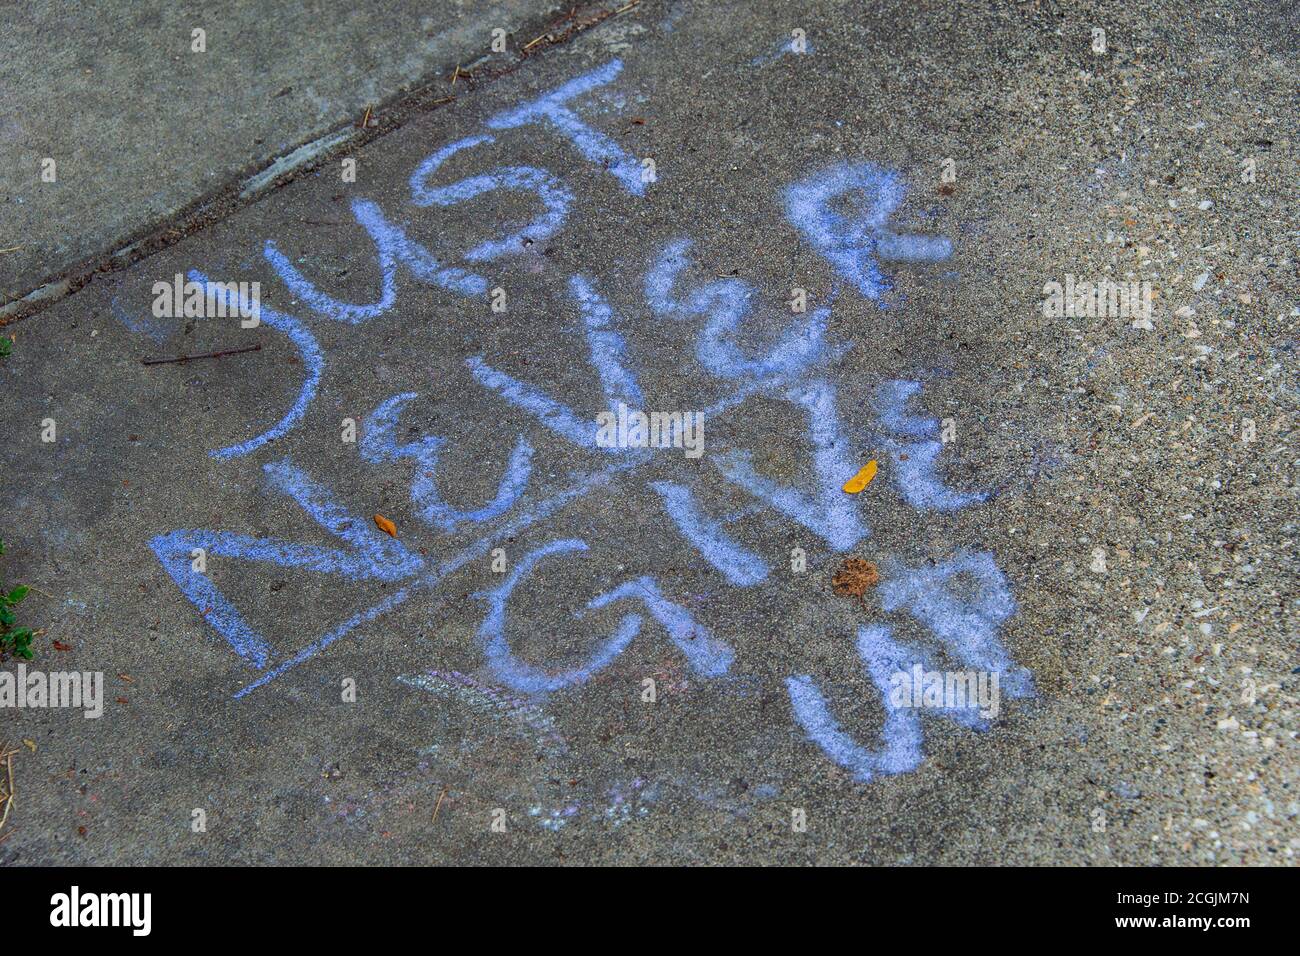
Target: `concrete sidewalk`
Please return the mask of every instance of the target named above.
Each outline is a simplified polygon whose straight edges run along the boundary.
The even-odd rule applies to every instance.
[[[390,120],[383,109],[416,87],[448,84],[458,65],[505,64],[549,23],[563,5],[553,0],[523,0],[351,3],[338,0],[278,4],[225,0],[190,8],[154,1],[89,2],[25,2],[4,23],[5,55],[0,61],[4,108],[0,127],[0,249],[0,307],[64,277],[79,281],[85,271],[98,265],[140,240],[153,240],[161,226],[175,226],[181,213],[201,212],[209,219],[236,203],[252,176],[285,157],[301,163],[310,157],[294,152],[308,143],[323,148],[366,133],[359,125],[369,106],[375,127]],[[492,50],[492,30],[504,31],[500,53]]]
[[[16,745],[17,803],[2,863],[1294,863],[1296,844],[1295,193],[1294,31],[1279,4],[1197,12],[1150,0],[1083,14],[817,2],[669,3],[647,1],[355,152],[355,183],[339,157],[241,211],[15,325],[14,355],[0,361],[7,452],[4,578],[38,586],[22,617],[45,628],[29,668],[104,673],[104,716],[44,707],[5,713],[1,740]],[[702,449],[604,447],[596,416],[618,408],[703,415]],[[1044,315],[1044,285],[1101,279],[1152,283],[1152,315]],[[916,669],[998,676],[996,714],[891,698],[891,684]],[[155,316],[156,287],[181,275],[232,308],[258,298],[258,326],[227,317]],[[870,460],[877,477],[856,495],[841,489]],[[873,564],[881,580],[844,573],[848,557]],[[219,352],[224,357],[146,365],[141,360]],[[260,283],[226,297],[204,283]]]

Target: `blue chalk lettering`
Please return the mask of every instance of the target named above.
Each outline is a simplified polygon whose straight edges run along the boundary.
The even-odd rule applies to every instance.
[[[766,579],[770,569],[762,559],[734,541],[718,523],[701,510],[690,488],[667,481],[650,482],[663,501],[666,510],[684,537],[715,568],[725,575],[728,581],[736,586],[747,587],[755,585]]]
[[[876,260],[940,261],[951,256],[952,244],[947,238],[897,234],[890,228],[888,219],[903,201],[906,191],[900,175],[867,163],[851,164],[845,163],[830,167],[788,187],[785,195],[789,221],[805,234],[819,253],[834,265],[839,273],[855,285],[865,297],[878,301],[891,287],[891,282],[880,269]],[[851,219],[833,210],[832,202],[854,192],[867,194],[867,208]]]
[[[234,698],[241,698],[281,677],[290,670],[311,659],[354,630],[381,617],[402,604],[418,590],[432,589],[458,570],[488,554],[493,538],[485,536],[474,542],[458,553],[444,560],[412,583],[390,594],[374,606],[351,617],[316,640],[305,646],[290,658],[274,666],[234,694]],[[594,473],[589,474],[573,485],[537,503],[496,530],[496,538],[509,538],[553,516],[570,503],[599,488],[608,486],[620,475],[636,467],[641,459],[621,459]]]
[[[1013,698],[1034,696],[1032,676],[1027,670],[1015,665],[998,636],[999,627],[1016,612],[1016,602],[991,552],[959,553],[945,564],[909,570],[890,578],[880,586],[881,607],[888,612],[904,609],[933,632],[955,657],[980,670],[999,673],[1002,692]],[[979,587],[970,600],[961,600],[950,587],[950,582],[958,575],[968,576]]]
[[[779,343],[760,361],[745,358],[728,338],[750,312],[751,287],[740,280],[724,280],[701,287],[683,299],[675,299],[672,291],[688,261],[690,242],[682,238],[666,245],[646,273],[644,289],[647,303],[657,315],[674,318],[702,314],[710,317],[697,342],[697,356],[702,365],[721,377],[770,383],[773,389],[827,357],[825,335],[830,313],[828,308],[816,309],[802,323],[793,323]],[[837,550],[848,550],[868,532],[857,515],[856,504],[839,492],[846,475],[853,474],[846,441],[842,438],[832,385],[819,379],[809,384],[783,386],[782,396],[803,409],[808,418],[809,436],[815,450],[813,463],[817,490],[812,498],[757,474],[747,453],[737,451],[710,458],[725,477],[771,504],[774,508],[818,534]]]
[[[943,447],[941,442],[933,439],[939,434],[940,424],[937,418],[911,414],[906,411],[906,404],[922,389],[919,381],[891,380],[882,384],[877,391],[875,405],[880,422],[892,432],[924,439],[916,442],[905,443],[885,439],[881,443],[890,453],[893,463],[891,471],[895,485],[908,503],[915,508],[939,511],[953,511],[987,500],[988,492],[958,492],[948,488],[936,474],[937,458]]]
[[[611,663],[639,633],[643,622],[641,615],[632,613],[623,616],[614,634],[597,648],[584,664],[555,675],[527,664],[513,655],[505,634],[507,622],[506,605],[512,591],[540,560],[550,555],[586,552],[587,546],[581,539],[563,539],[534,549],[521,560],[500,587],[485,595],[489,609],[478,633],[490,668],[496,677],[512,689],[530,693],[545,693],[582,683]],[[732,649],[695,621],[686,609],[664,597],[652,577],[644,576],[623,584],[593,599],[587,606],[587,611],[598,610],[619,601],[631,599],[641,601],[687,658],[691,668],[706,676],[713,677],[726,673],[735,657]]]
[[[300,298],[316,313],[335,320],[359,324],[388,312],[396,301],[396,267],[400,261],[421,281],[457,292],[465,296],[482,295],[487,290],[486,279],[458,268],[442,267],[423,246],[409,239],[403,230],[387,222],[378,206],[366,200],[356,199],[351,206],[354,217],[365,229],[376,246],[378,266],[381,276],[380,300],[374,303],[359,304],[344,303],[318,290],[314,284],[304,277],[270,239],[265,242],[263,253],[265,259],[294,295]]]
[[[885,747],[879,751],[870,751],[862,747],[838,725],[814,679],[807,675],[791,675],[786,682],[795,718],[810,738],[838,765],[850,771],[858,782],[868,782],[877,774],[891,775],[913,771],[922,761],[920,720],[914,709],[893,706],[887,691],[890,674],[908,667],[906,651],[892,641],[890,628],[881,626],[864,626],[859,629],[858,651],[881,694],[886,716],[881,733]]]
[[[498,680],[515,690],[530,693],[552,692],[587,680],[614,660],[639,632],[642,620],[639,615],[631,614],[624,616],[614,634],[599,647],[583,665],[558,674],[553,674],[526,664],[513,655],[506,636],[506,606],[509,596],[520,581],[527,576],[541,559],[551,555],[587,551],[587,545],[579,539],[565,539],[552,542],[528,553],[514,568],[500,587],[487,594],[488,612],[478,632],[490,668]]]
[[[479,135],[460,140],[436,152],[422,162],[410,179],[412,202],[418,206],[440,205],[445,207],[465,202],[487,192],[502,189],[535,193],[545,208],[545,213],[528,225],[503,239],[483,242],[465,254],[465,259],[473,262],[491,260],[504,255],[521,251],[525,240],[540,241],[558,232],[567,217],[574,196],[559,180],[543,170],[527,166],[499,167],[488,173],[470,177],[446,186],[428,186],[427,181],[446,159],[460,150],[495,141],[493,136]]]
[[[751,312],[754,288],[740,279],[724,279],[700,287],[682,300],[672,299],[673,286],[688,263],[687,257],[691,242],[683,239],[668,244],[647,271],[645,279],[645,298],[653,312],[664,317],[708,316],[708,321],[697,339],[697,358],[704,367],[714,374],[726,378],[760,378],[793,374],[824,358],[826,353],[825,334],[830,315],[829,308],[816,309],[801,321],[791,323],[779,342],[762,359],[751,359],[743,355],[731,338]]]
[[[892,641],[892,629],[884,626],[861,626],[858,632],[857,651],[873,681],[885,700],[886,706],[891,712],[896,710],[889,696],[893,678],[918,666],[924,671],[939,671],[930,656],[915,648]],[[975,707],[950,703],[937,707],[927,707],[925,712],[946,718],[976,731],[986,731],[990,725]],[[907,749],[920,757],[920,724],[915,722],[916,747]],[[915,708],[902,707],[901,709],[916,714]],[[914,769],[914,764],[903,769]]]
[[[506,513],[522,495],[531,475],[533,448],[523,435],[519,436],[493,500],[483,507],[472,511],[459,511],[444,502],[437,489],[436,476],[439,451],[446,441],[438,436],[428,436],[420,440],[397,445],[395,437],[398,417],[407,403],[417,397],[415,393],[403,393],[387,400],[366,418],[359,450],[363,459],[371,464],[410,458],[416,462],[411,485],[411,496],[423,520],[449,532],[462,522],[479,523]]]
[[[858,515],[856,500],[841,493],[843,481],[856,470],[847,455],[847,443],[841,436],[834,387],[824,380],[815,380],[806,384],[788,388],[786,398],[805,409],[809,428],[809,438],[814,449],[813,466],[815,488],[812,497],[757,473],[752,464],[752,457],[745,452],[716,455],[710,459],[728,480],[760,498],[788,517],[822,537],[836,551],[845,551],[851,548],[869,532]]]
[[[621,61],[616,59],[605,65],[566,83],[531,102],[502,112],[488,120],[487,127],[498,130],[511,129],[533,123],[548,122],[575,145],[585,158],[597,165],[607,168],[632,195],[644,196],[646,185],[642,180],[639,161],[621,149],[614,140],[587,125],[567,106],[568,102],[612,81],[622,69]]]
[[[692,669],[707,677],[717,677],[726,673],[734,660],[734,651],[725,643],[714,637],[708,628],[696,622],[685,608],[663,596],[652,576],[641,576],[595,598],[588,605],[588,610],[596,610],[622,600],[638,600],[643,602],[653,617],[664,627],[673,643],[682,651]]]
[[[209,453],[212,458],[223,459],[240,457],[250,454],[258,448],[285,435],[302,420],[310,403],[315,396],[324,370],[324,356],[314,336],[297,319],[265,306],[259,306],[260,321],[268,326],[284,333],[296,347],[306,371],[306,377],[294,405],[276,425],[252,439]],[[246,314],[251,307],[230,285],[213,284],[198,270],[189,270],[188,279],[203,284],[210,298],[219,294],[225,298],[228,310],[242,310],[239,314]]]
[[[892,432],[919,438],[933,438],[939,434],[939,423],[937,418],[909,414],[906,410],[907,401],[921,390],[921,382],[902,380],[889,380],[879,386],[876,397],[876,406],[881,423]]]
[[[680,302],[672,298],[672,291],[680,275],[689,264],[688,255],[692,241],[682,237],[667,244],[646,271],[644,281],[645,298],[652,311],[658,316],[668,318],[683,318],[687,317]]]
[[[909,673],[918,665],[924,672],[937,670],[927,655],[894,641],[890,627],[874,625],[858,628],[857,651],[879,693],[885,710],[885,719],[881,733],[885,746],[879,751],[870,751],[862,747],[838,725],[816,683],[808,675],[793,675],[786,682],[796,720],[816,744],[838,765],[850,771],[859,782],[868,782],[877,774],[893,775],[913,771],[923,762],[920,714],[916,707],[897,703],[891,697],[891,686],[896,675]],[[975,708],[953,703],[927,710],[976,731],[988,730],[989,724]]]
[[[642,394],[634,374],[624,366],[625,343],[621,335],[613,330],[613,314],[611,309],[597,293],[591,281],[579,274],[570,278],[569,286],[571,294],[578,301],[584,321],[592,364],[596,367],[610,410],[618,401],[633,408],[640,408],[643,403]]]
[[[551,398],[542,391],[486,364],[481,356],[473,356],[466,359],[466,365],[473,376],[480,384],[498,394],[509,403],[533,415],[547,428],[574,444],[584,448],[599,448],[596,441],[597,425],[594,419],[580,419],[565,405]],[[607,452],[620,452],[618,448],[601,448]]]
[[[887,442],[893,464],[894,483],[909,504],[915,508],[938,511],[954,511],[987,500],[988,492],[959,492],[949,489],[936,477],[936,461],[943,447],[938,440],[905,444]]]
[[[352,516],[334,502],[326,489],[312,482],[305,474],[285,460],[263,465],[271,488],[292,498],[321,528],[346,542],[347,550],[206,530],[179,530],[155,537],[150,544],[165,570],[185,595],[240,656],[262,669],[270,657],[267,642],[250,626],[206,574],[191,570],[191,549],[202,548],[210,555],[265,563],[342,576],[353,581],[378,580],[392,583],[414,575],[423,567],[423,561],[394,539],[380,533],[366,520]]]
[[[620,402],[635,408],[642,404],[642,395],[634,373],[624,365],[625,340],[613,329],[613,312],[596,291],[591,281],[580,275],[570,279],[570,292],[577,301],[583,317],[590,358],[597,371],[605,397],[604,410],[611,410]],[[498,394],[508,402],[536,417],[544,426],[570,442],[584,448],[594,448],[609,454],[628,454],[636,449],[599,445],[596,440],[598,428],[595,418],[582,420],[568,407],[534,386],[520,381],[486,364],[481,355],[466,359],[467,367],[478,382]]]

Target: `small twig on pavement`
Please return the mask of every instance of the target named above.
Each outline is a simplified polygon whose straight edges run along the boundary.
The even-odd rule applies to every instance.
[[[185,355],[173,357],[153,358],[146,358],[141,360],[145,366],[161,364],[184,362],[200,359],[214,358],[260,350],[262,344],[258,344],[191,355]]]

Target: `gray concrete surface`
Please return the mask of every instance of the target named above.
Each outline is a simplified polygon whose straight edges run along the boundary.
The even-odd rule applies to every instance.
[[[5,103],[0,119],[0,241],[0,265],[0,303],[6,303],[96,262],[318,137],[363,118],[368,106],[377,122],[383,106],[416,86],[448,79],[457,66],[492,54],[492,29],[508,31],[507,50],[494,56],[504,61],[563,5],[553,0],[528,0],[350,3],[333,0],[272,4],[230,0],[188,6],[148,1],[122,3],[48,2],[0,5],[6,53],[0,60],[0,87]],[[55,160],[53,183],[42,178],[45,159]],[[195,29],[204,30],[204,51],[193,50]]]
[[[22,615],[44,629],[33,665],[105,672],[108,704],[101,720],[52,709],[4,713],[2,739],[16,746],[17,808],[0,851],[3,863],[946,863],[1294,865],[1297,848],[1296,742],[1296,22],[1285,4],[913,5],[646,2],[361,150],[357,183],[343,184],[333,164],[17,325],[14,355],[0,362],[6,446],[3,577],[39,586]],[[629,457],[576,446],[472,375],[473,358],[545,391],[588,420],[606,405],[570,282],[583,275],[608,305],[650,409],[707,409],[737,390],[700,363],[703,316],[656,317],[646,300],[646,270],[680,236],[695,241],[675,294],[731,276],[753,285],[754,309],[734,335],[747,355],[763,354],[791,323],[790,288],[831,309],[827,356],[806,377],[832,385],[846,474],[818,477],[810,423],[769,373],[706,424],[706,454]],[[876,624],[944,661],[945,642],[885,598],[909,568],[940,567],[961,551],[991,552],[1017,604],[995,639],[1034,678],[1035,697],[1011,700],[983,733],[925,714],[920,766],[860,782],[800,727],[786,682],[798,674],[815,680],[841,729],[866,750],[887,740],[883,702],[854,646],[859,627]],[[894,169],[911,190],[889,219],[891,230],[952,240],[946,262],[883,262],[894,289],[873,301],[818,249],[784,203],[787,187],[840,162]],[[408,391],[396,441],[442,436],[436,487],[458,509],[490,502],[520,434],[536,449],[524,497],[504,515],[447,532],[420,519],[410,459],[369,461],[339,428]],[[264,256],[267,240],[326,293],[350,304],[381,301],[376,247],[352,214],[360,198],[440,260],[507,291],[506,312],[398,269],[390,308],[357,324],[328,319],[285,285]],[[310,352],[266,323],[153,318],[151,284],[192,268],[221,281],[260,281],[263,307],[295,317],[318,343],[324,364],[317,393],[288,433],[242,457],[211,457],[280,421],[310,377]],[[511,571],[533,549],[576,537],[590,550],[545,559],[508,599],[505,636],[517,656],[554,674],[580,666],[628,612],[641,610],[642,633],[590,680],[535,698],[506,687],[483,633],[497,587],[489,550],[503,548]],[[535,195],[498,189],[448,207],[414,205],[410,177],[437,149],[484,134],[428,178],[439,187],[511,165],[550,170],[574,195],[562,227],[497,259],[470,261],[465,252],[539,215]],[[382,513],[423,570],[378,581],[319,553],[310,568],[274,564],[272,539],[303,548],[346,548],[271,481],[265,465],[288,460],[346,512],[334,531],[354,535]],[[250,666],[180,592],[149,545],[179,528],[226,532],[257,561],[210,556],[208,576],[270,646],[265,667]],[[491,119],[618,58],[620,74],[571,103],[579,118],[658,173],[641,198],[549,124],[497,129]],[[878,388],[899,378],[922,383],[908,411],[953,421],[936,472],[956,492],[993,489],[990,500],[949,512],[916,498],[914,448],[879,413]],[[873,457],[881,473],[851,505],[871,533],[845,550],[754,495],[765,481],[828,494]],[[1116,317],[1045,318],[1043,284],[1071,275],[1151,280],[1156,296],[1150,329]],[[689,486],[703,511],[771,570],[752,587],[729,580],[677,531],[651,481]],[[725,675],[701,675],[637,599],[586,611],[593,597],[643,576],[735,654]],[[885,580],[860,601],[833,594],[832,577],[846,554],[878,563]],[[366,617],[318,654],[238,696],[356,614]],[[140,359],[256,344],[260,351],[146,368]],[[721,475],[735,451],[748,451],[756,475],[737,484]],[[622,462],[625,469],[587,486],[582,477]],[[780,54],[797,28],[812,49]],[[806,549],[807,572],[789,570],[793,547]],[[1093,27],[1106,29],[1106,53],[1090,49]]]

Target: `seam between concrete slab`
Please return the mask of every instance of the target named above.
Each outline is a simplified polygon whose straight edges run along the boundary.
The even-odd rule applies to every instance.
[[[309,140],[192,202],[176,212],[134,233],[120,246],[65,270],[64,274],[12,298],[0,305],[0,329],[38,314],[90,283],[96,275],[110,274],[140,262],[216,222],[220,222],[335,157],[368,144],[406,125],[409,121],[457,101],[456,84],[467,83],[470,91],[516,71],[526,62],[569,41],[606,20],[638,8],[645,0],[622,0],[614,6],[607,3],[576,3],[565,14],[551,14],[542,21],[527,21],[517,26],[512,35],[532,37],[516,45],[512,59],[499,66],[491,66],[494,54],[480,51],[472,60],[456,65],[449,78],[445,69],[434,69],[411,90],[393,95],[359,117]]]

